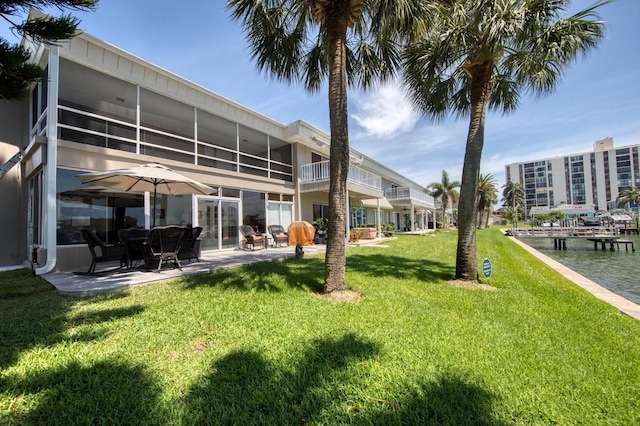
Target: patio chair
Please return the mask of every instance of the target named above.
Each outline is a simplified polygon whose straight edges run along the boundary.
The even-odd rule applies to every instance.
[[[87,274],[95,274],[96,264],[102,262],[119,261],[121,265],[117,268],[114,268],[107,271],[100,271],[102,272],[106,272],[122,268],[124,266],[128,266],[127,247],[123,243],[108,244],[103,242],[96,234],[93,230],[82,230],[81,232],[90,250],[92,257],[92,261]]]
[[[158,261],[156,272],[159,272],[164,263],[172,261],[175,268],[182,269],[182,265],[177,257],[184,239],[185,228],[178,226],[164,226],[152,228],[149,232],[145,246],[145,262],[148,266],[151,262]]]
[[[182,245],[178,254],[178,259],[183,259],[187,258],[190,262],[192,255],[199,263],[198,250],[198,239],[203,229],[202,227],[186,227],[185,232],[184,239]]]
[[[262,235],[256,233],[251,226],[247,225],[239,225],[239,230],[243,237],[243,240],[240,242],[243,244],[242,249],[245,249],[249,246],[251,246],[252,250],[255,250],[256,244],[262,246],[261,248],[266,248],[266,238]]]
[[[133,264],[144,260],[145,253],[144,248],[144,243],[146,242],[149,231],[147,229],[135,228],[131,228],[127,229],[122,229],[118,230],[118,238],[120,242],[127,246],[128,267],[131,268]]]
[[[288,246],[288,237],[287,233],[281,225],[269,225],[268,228],[270,234],[273,240],[273,247],[283,244]]]

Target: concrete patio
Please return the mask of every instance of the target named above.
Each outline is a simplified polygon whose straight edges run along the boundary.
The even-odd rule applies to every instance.
[[[117,262],[100,264],[98,272],[107,270],[106,272],[93,275],[79,274],[75,271],[55,272],[42,275],[42,278],[51,284],[63,295],[79,297],[87,297],[147,284],[177,278],[181,276],[206,273],[219,269],[236,267],[259,262],[282,260],[295,257],[295,246],[285,246],[256,250],[232,250],[204,252],[200,257],[200,261],[182,261],[182,270],[176,269],[170,264],[163,267],[160,272],[134,267],[130,269],[125,268],[108,271],[118,266]],[[325,252],[326,245],[304,246],[304,255],[311,255]]]

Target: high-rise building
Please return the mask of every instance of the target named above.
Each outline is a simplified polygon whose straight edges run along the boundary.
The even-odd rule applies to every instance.
[[[571,205],[585,213],[589,210],[605,210],[614,206],[621,191],[634,185],[640,187],[640,170],[638,155],[640,144],[614,148],[612,137],[607,138],[594,142],[593,151],[548,158],[526,161],[505,165],[506,180],[520,183],[524,186],[527,214],[534,207],[555,207],[563,205]]]

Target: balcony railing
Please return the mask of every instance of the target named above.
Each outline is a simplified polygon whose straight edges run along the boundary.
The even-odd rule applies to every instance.
[[[349,172],[347,179],[349,182],[373,189],[382,190],[382,179],[381,177],[354,165],[350,163]],[[310,164],[301,165],[301,181],[304,183],[328,181],[330,176],[329,167],[329,160]]]
[[[429,195],[425,192],[418,190],[414,188],[406,187],[397,187],[395,188],[387,188],[385,191],[385,197],[389,200],[404,200],[409,199],[433,205],[434,203],[433,197]]]

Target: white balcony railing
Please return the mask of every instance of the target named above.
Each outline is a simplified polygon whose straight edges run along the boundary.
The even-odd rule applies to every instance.
[[[347,179],[349,182],[370,188],[382,190],[382,178],[379,176],[365,170],[350,163],[348,178]],[[329,160],[316,163],[301,165],[301,181],[304,183],[328,181],[330,176],[329,167]]]
[[[433,197],[423,191],[418,190],[414,188],[406,187],[398,187],[394,188],[387,188],[385,191],[385,197],[389,200],[405,200],[409,199],[433,205],[434,201]]]

